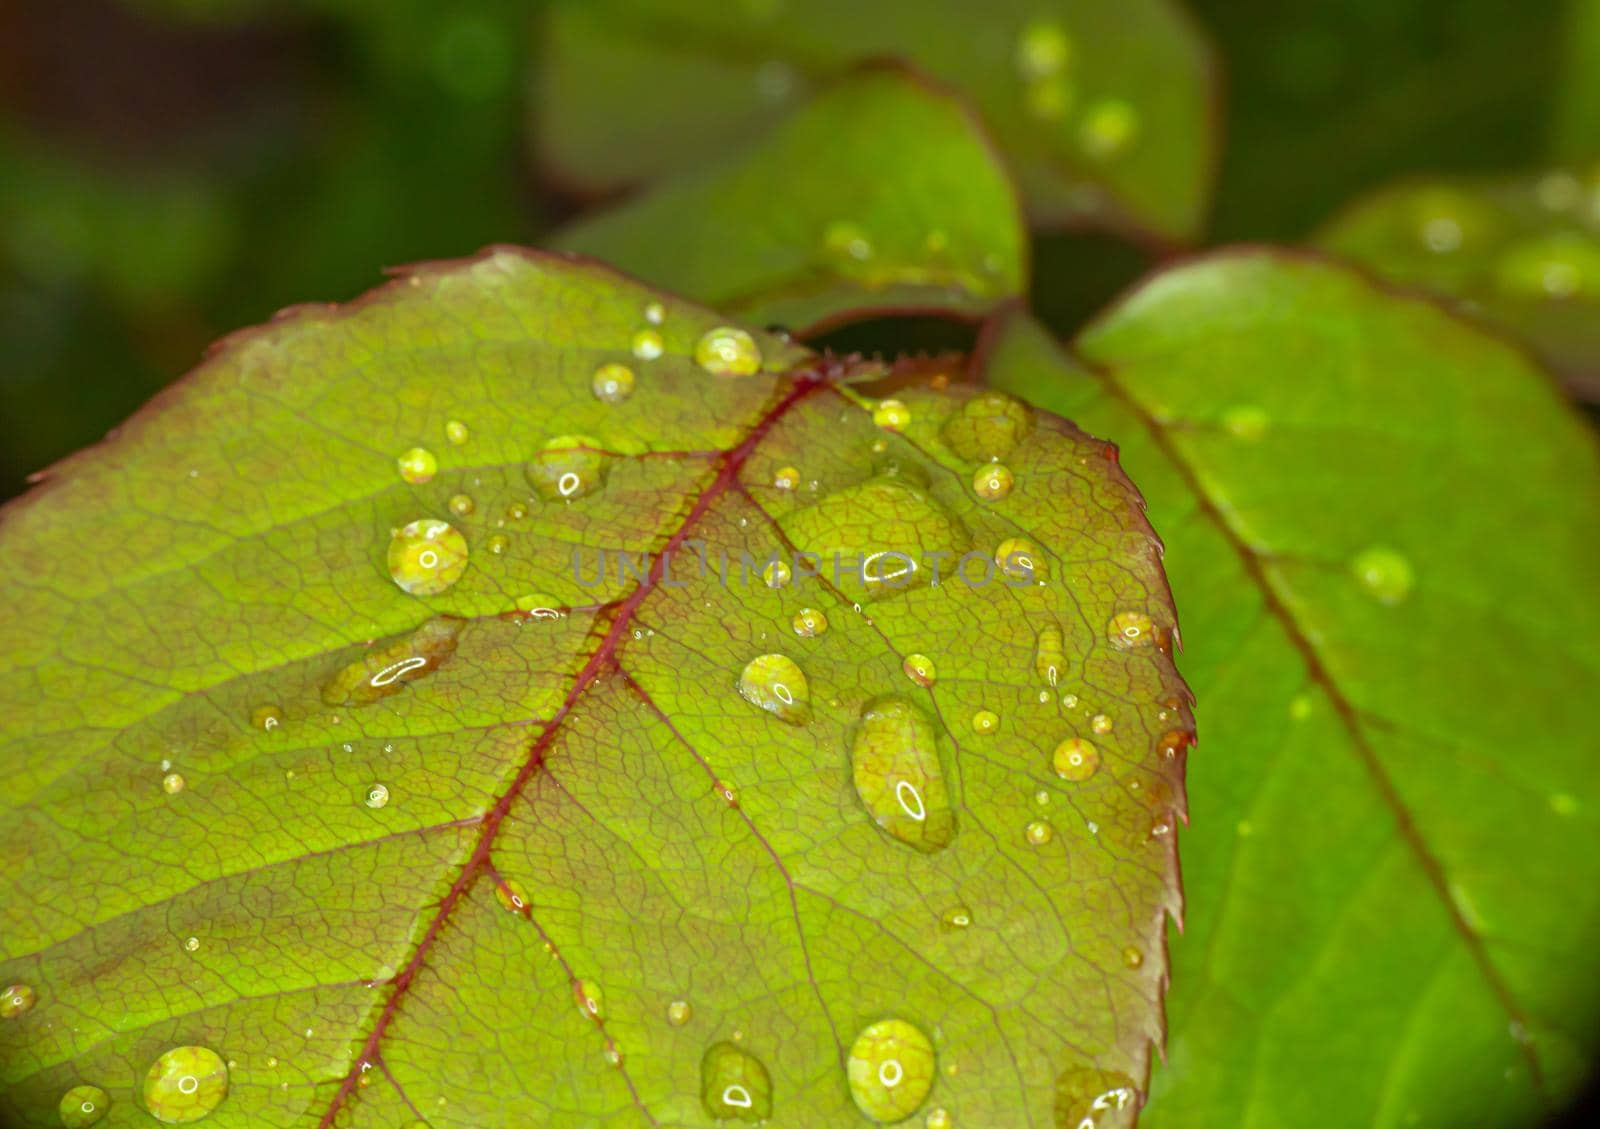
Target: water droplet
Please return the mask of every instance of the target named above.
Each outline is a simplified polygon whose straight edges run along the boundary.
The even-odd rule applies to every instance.
[[[584,979],[574,982],[574,995],[577,1006],[584,1015],[598,1022],[605,1018],[603,994],[599,986],[591,980]]]
[[[1037,636],[1034,659],[1035,671],[1048,687],[1055,688],[1066,671],[1066,663],[1062,633],[1058,624],[1047,623],[1040,628]]]
[[[789,565],[781,560],[775,560],[766,565],[762,573],[764,583],[770,588],[781,588],[786,586],[790,583],[792,576],[792,571]]]
[[[1110,732],[1114,726],[1112,718],[1108,715],[1102,713],[1094,715],[1091,719],[1090,723],[1091,731],[1098,735],[1103,735]]]
[[[924,1129],[953,1129],[954,1123],[953,1117],[943,1107],[938,1107],[929,1111],[924,1121]]]
[[[1119,99],[1101,99],[1086,107],[1078,136],[1080,146],[1087,156],[1100,160],[1111,159],[1125,151],[1137,138],[1140,126],[1139,114],[1130,104]]]
[[[453,515],[464,517],[473,513],[475,509],[475,501],[468,495],[463,493],[452,496],[447,503],[448,508]]]
[[[698,341],[695,350],[695,359],[702,369],[715,376],[732,377],[752,375],[760,370],[762,362],[760,350],[752,336],[742,329],[722,326],[707,331]]]
[[[1114,643],[1125,648],[1138,648],[1147,646],[1154,642],[1153,626],[1150,617],[1141,612],[1127,611],[1113,616],[1106,626],[1107,637]]]
[[[1122,958],[1125,965],[1131,969],[1136,969],[1142,966],[1144,959],[1142,952],[1134,946],[1127,946],[1122,951]]]
[[[1222,428],[1235,437],[1247,441],[1257,441],[1265,435],[1270,426],[1270,418],[1264,409],[1252,404],[1232,406],[1224,411],[1221,417]]]
[[[1000,500],[1008,496],[1013,488],[1014,478],[1009,469],[1001,464],[990,464],[977,469],[973,479],[973,488],[980,498],[991,501]]]
[[[805,674],[792,659],[780,654],[766,654],[751,660],[742,671],[739,682],[739,691],[746,700],[790,724],[803,726],[810,718],[809,689]]]
[[[342,668],[321,687],[321,699],[328,706],[363,706],[400,692],[409,684],[427,676],[442,667],[456,652],[458,638],[467,621],[458,617],[438,616],[427,620],[409,636],[370,648],[358,659]]]
[[[947,932],[964,930],[972,925],[972,911],[965,905],[955,905],[945,910],[941,915],[941,928]]]
[[[453,445],[460,446],[465,444],[470,437],[470,430],[466,424],[458,420],[449,420],[445,426],[445,433],[448,441]]]
[[[367,790],[363,798],[365,805],[372,809],[380,809],[387,805],[391,796],[388,787],[381,783],[373,783]]]
[[[142,1090],[145,1107],[152,1116],[165,1123],[185,1123],[200,1120],[215,1110],[226,1097],[229,1083],[227,1067],[220,1057],[208,1048],[190,1045],[170,1049],[157,1058],[146,1073]]]
[[[1027,824],[1025,830],[1025,837],[1030,844],[1037,846],[1042,846],[1052,842],[1054,835],[1053,826],[1048,821],[1040,820],[1034,820]]]
[[[514,522],[519,521],[527,517],[528,511],[527,505],[522,502],[518,501],[509,504],[506,508],[505,514],[507,519]]]
[[[175,795],[183,791],[186,786],[186,781],[182,773],[172,772],[165,775],[162,780],[162,788],[168,795]]]
[[[397,463],[400,475],[407,483],[420,484],[431,481],[437,472],[437,460],[431,452],[423,448],[415,447],[399,456]]]
[[[999,723],[999,716],[986,708],[974,713],[971,722],[972,730],[981,735],[987,735],[996,731]]]
[[[723,1041],[711,1045],[703,1056],[701,1066],[701,1092],[702,1102],[709,1116],[716,1120],[736,1120],[753,1123],[765,1120],[771,1116],[772,1108],[771,1082],[765,1066],[756,1058],[731,1042]]]
[[[666,1012],[666,1017],[669,1024],[674,1027],[684,1026],[692,1017],[692,1006],[688,1001],[680,999],[669,1002]]]
[[[650,302],[644,308],[643,314],[645,319],[649,324],[658,326],[663,324],[666,312],[663,304],[659,302]]]
[[[500,878],[495,885],[495,897],[506,912],[524,915],[531,904],[522,886],[513,879]]]
[[[276,729],[282,724],[283,716],[281,711],[277,706],[269,705],[264,705],[253,708],[250,718],[250,724],[254,727],[269,732]]]
[[[996,564],[1004,574],[1014,579],[1024,580],[1043,577],[1045,573],[1044,563],[1035,546],[1029,541],[1018,538],[1007,538],[997,547],[994,558]]]
[[[1073,1067],[1063,1072],[1057,1079],[1055,1105],[1055,1124],[1058,1129],[1129,1129],[1134,1123],[1140,1102],[1138,1092],[1130,1078],[1121,1073],[1090,1068]]]
[[[445,591],[457,582],[467,569],[468,551],[464,536],[447,522],[434,519],[417,519],[398,529],[392,536],[387,555],[388,572],[396,585],[409,594],[417,596],[433,595]]]
[[[840,221],[830,224],[824,234],[823,240],[824,246],[829,255],[836,259],[864,262],[872,258],[874,251],[873,245],[865,232],[855,224]]]
[[[504,534],[495,534],[488,539],[486,546],[491,554],[497,555],[501,555],[509,548],[509,540]]]
[[[110,1099],[103,1089],[90,1085],[78,1085],[68,1090],[61,1099],[58,1108],[59,1121],[67,1129],[86,1129],[100,1121],[109,1107]]]
[[[189,936],[184,943],[184,948],[190,952],[196,952],[200,948],[201,942],[197,936]]]
[[[33,1008],[37,999],[34,989],[29,985],[22,983],[15,983],[8,986],[0,996],[0,1019],[11,1019],[20,1016]]]
[[[932,660],[925,655],[918,653],[914,653],[905,657],[902,666],[904,673],[914,682],[923,687],[930,687],[935,683],[937,676],[936,668]]]
[[[820,610],[809,608],[803,608],[794,615],[792,622],[793,629],[796,635],[803,637],[814,637],[824,634],[828,629],[829,624],[826,615]]]
[[[968,462],[991,463],[1006,458],[1033,428],[1033,412],[1028,406],[1001,392],[989,391],[973,396],[947,418],[941,429],[941,438],[959,457]]]
[[[1049,20],[1034,20],[1023,27],[1016,41],[1014,56],[1015,67],[1020,78],[1025,81],[1035,81],[1056,76],[1064,72],[1071,61],[1074,44],[1060,23]]]
[[[943,779],[933,722],[913,703],[895,694],[872,699],[864,707],[851,749],[853,779],[858,795],[877,825],[889,835],[921,851],[930,852],[945,847],[955,838],[956,822]]]
[[[927,1036],[913,1024],[901,1019],[886,1019],[872,1024],[861,1031],[852,1045],[847,1062],[848,1084],[855,1103],[866,1116],[880,1122],[900,1121],[915,1112],[926,1098],[936,1074],[935,1052]]]
[[[659,358],[664,350],[664,343],[661,334],[653,329],[641,329],[632,338],[632,353],[641,360],[653,360]]]
[[[796,488],[799,482],[800,476],[799,470],[792,466],[785,466],[775,472],[773,484],[775,488],[785,490],[792,490]]]
[[[1553,235],[1530,239],[1512,244],[1503,254],[1496,266],[1495,281],[1500,293],[1512,298],[1533,301],[1553,299],[1564,300],[1582,296],[1600,298],[1600,245],[1575,232],[1560,232]]]
[[[1052,756],[1052,767],[1058,776],[1069,781],[1081,783],[1094,776],[1100,764],[1100,756],[1095,746],[1089,741],[1079,738],[1071,738],[1061,742],[1056,748]]]
[[[896,399],[886,399],[879,402],[873,412],[873,421],[877,427],[900,432],[911,424],[911,412],[905,403]]]
[[[635,382],[634,372],[625,365],[613,362],[600,365],[592,375],[591,388],[595,397],[603,402],[615,404],[625,401],[632,393]]]
[[[731,808],[737,808],[739,804],[739,794],[736,788],[724,781],[718,780],[713,786],[713,791]]]
[[[1373,598],[1386,605],[1399,605],[1408,597],[1414,585],[1414,572],[1408,559],[1401,553],[1385,546],[1372,546],[1359,553],[1351,563],[1351,571]]]
[[[609,457],[602,449],[598,440],[580,435],[564,435],[550,439],[527,465],[527,477],[541,497],[549,501],[572,500],[595,492],[603,486],[609,471]]]

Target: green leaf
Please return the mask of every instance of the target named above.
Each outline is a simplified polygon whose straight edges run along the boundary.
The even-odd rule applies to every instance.
[[[1123,462],[1144,487],[1184,618],[1184,669],[1202,704],[1184,854],[1186,931],[1174,936],[1168,1065],[1154,1077],[1146,1126],[1528,1125],[1574,1089],[1594,1057],[1600,1005],[1590,963],[1600,932],[1600,748],[1592,715],[1600,594],[1600,476],[1594,441],[1541,374],[1512,349],[1422,300],[1398,298],[1336,266],[1269,251],[1220,253],[1155,276],[1088,329],[1071,359],[1019,313],[995,325],[987,340],[983,376],[1120,441]]]
[[[1600,397],[1600,163],[1588,169],[1556,168],[1539,175],[1487,181],[1453,180],[1394,186],[1359,202],[1328,226],[1316,240],[1323,248],[1365,266],[1385,278],[1461,301],[1470,311],[1528,341],[1567,380],[1584,393]]]
[[[0,1115],[9,1125],[56,1125],[58,1103],[110,1102],[107,1126],[215,1109],[215,1125],[718,1125],[727,1117],[836,1126],[942,1109],[959,1125],[1076,1124],[1097,1102],[1123,1125],[1139,1102],[1166,977],[1162,922],[1177,898],[1174,841],[1189,701],[1165,651],[1173,612],[1136,494],[1101,444],[1058,419],[929,374],[882,404],[861,399],[852,372],[577,259],[500,249],[468,262],[417,268],[349,307],[306,307],[233,339],[103,446],[72,458],[0,515],[0,736],[7,763],[0,974]],[[822,551],[927,553],[905,584],[880,556],[867,574],[760,566],[793,544]],[[637,574],[619,575],[615,552],[653,553]]]
[[[1563,37],[1564,63],[1555,112],[1553,147],[1556,156],[1573,162],[1600,156],[1600,0],[1567,0]]]
[[[1209,52],[1195,28],[1167,0],[1129,0],[1113,5],[1019,2],[991,4],[976,22],[970,4],[949,0],[864,4],[847,0],[729,5],[698,0],[584,0],[552,4],[534,111],[538,142],[557,175],[585,190],[608,190],[698,168],[760,135],[792,105],[863,59],[898,56],[965,91],[982,113],[1011,162],[1034,218],[1050,224],[1090,222],[1143,229],[1168,239],[1194,236],[1202,224],[1215,157],[1214,80]],[[813,154],[827,168],[829,156]]]
[[[620,265],[654,284],[715,306],[750,322],[804,328],[877,310],[980,313],[1025,288],[1028,233],[1005,170],[977,122],[957,99],[904,72],[879,68],[853,76],[819,94],[754,145],[696,174],[667,182],[638,200],[567,230],[554,243]],[[685,232],[705,228],[705,237],[685,240]]]

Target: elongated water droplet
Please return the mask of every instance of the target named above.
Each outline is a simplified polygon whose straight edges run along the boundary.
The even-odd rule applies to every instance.
[[[329,706],[364,706],[400,692],[408,685],[436,671],[453,656],[466,621],[455,616],[438,616],[426,621],[410,635],[372,648],[334,674],[322,687],[321,700]]]
[[[32,1009],[37,1001],[36,993],[32,987],[23,983],[12,983],[0,995],[0,1019],[12,1019],[20,1016]]]
[[[827,630],[829,625],[826,615],[820,610],[809,608],[803,608],[793,616],[792,626],[797,635],[803,637],[814,637],[824,634]]]
[[[1357,555],[1351,563],[1351,571],[1372,597],[1382,604],[1393,606],[1402,603],[1409,595],[1414,585],[1415,577],[1410,561],[1401,553],[1385,546],[1372,546]]]
[[[866,1116],[880,1122],[896,1122],[908,1117],[919,1108],[930,1090],[936,1073],[936,1060],[931,1042],[921,1030],[905,1020],[893,1018],[873,1023],[861,1031],[852,1045],[847,1062],[847,1076],[852,1098]]]
[[[627,400],[632,394],[635,384],[635,376],[632,370],[623,364],[613,362],[602,365],[595,370],[591,382],[591,388],[595,397],[603,402],[615,404]]]
[[[437,461],[434,455],[424,448],[417,447],[408,450],[398,457],[397,463],[400,475],[407,483],[422,484],[432,480],[437,472]]]
[[[91,1085],[79,1085],[71,1088],[61,1098],[58,1108],[59,1121],[67,1129],[87,1129],[101,1120],[109,1107],[110,1099],[104,1089]]]
[[[389,574],[396,585],[409,594],[420,596],[439,594],[454,585],[465,572],[468,561],[468,550],[464,537],[448,523],[434,519],[417,519],[398,529],[391,538],[387,556]]]
[[[973,488],[980,498],[990,501],[1005,499],[1012,491],[1014,480],[1012,472],[1002,464],[991,464],[979,468],[975,473],[973,479]]]
[[[170,1049],[157,1058],[146,1073],[142,1089],[145,1108],[157,1120],[167,1123],[185,1123],[200,1120],[215,1110],[227,1095],[229,1083],[227,1067],[219,1055],[205,1047],[189,1045]]]
[[[602,489],[609,471],[610,456],[602,450],[598,440],[582,435],[562,435],[548,440],[527,466],[527,477],[539,495],[548,501],[568,501],[588,495]]]
[[[809,687],[804,673],[792,659],[780,654],[766,654],[751,660],[742,671],[739,682],[739,691],[746,700],[790,724],[803,726],[810,718]]]
[[[920,851],[929,852],[945,847],[955,838],[956,819],[947,794],[938,753],[935,727],[929,718],[910,700],[894,694],[872,699],[865,705],[852,744],[852,766],[854,786],[869,814],[884,832]]]
[[[1095,746],[1089,741],[1079,738],[1070,738],[1059,743],[1052,756],[1052,766],[1056,774],[1063,779],[1080,783],[1093,777],[1097,771],[1100,763],[1100,756]]]
[[[936,668],[932,660],[925,655],[918,653],[914,653],[905,657],[902,666],[904,673],[914,682],[923,687],[930,687],[935,683],[937,676]]]
[[[732,377],[752,375],[760,370],[762,362],[760,350],[752,336],[741,328],[722,326],[708,331],[698,341],[695,350],[695,359],[702,369],[715,376]]]
[[[688,1001],[680,999],[669,1002],[666,1012],[666,1019],[671,1026],[678,1027],[684,1026],[692,1017],[692,1006]]]
[[[1033,412],[1028,406],[1002,392],[988,391],[972,397],[946,419],[941,429],[941,439],[965,462],[995,463],[1007,457],[1033,429]]]
[[[701,1095],[703,1105],[710,1117],[716,1120],[735,1120],[752,1123],[765,1120],[772,1115],[772,1088],[767,1070],[759,1060],[728,1040],[710,1045],[703,1057],[701,1065]]]
[[[1111,618],[1106,627],[1107,636],[1113,643],[1125,648],[1137,648],[1149,646],[1155,641],[1152,621],[1149,616],[1141,612],[1128,611],[1119,613]]]
[[[1034,667],[1039,678],[1049,687],[1056,688],[1066,671],[1066,660],[1062,632],[1057,624],[1047,623],[1040,628],[1036,639]]]
[[[1090,1068],[1071,1068],[1059,1075],[1056,1083],[1055,1122],[1057,1129],[1129,1129],[1134,1123],[1140,1103],[1139,1094],[1130,1077],[1120,1073]]]

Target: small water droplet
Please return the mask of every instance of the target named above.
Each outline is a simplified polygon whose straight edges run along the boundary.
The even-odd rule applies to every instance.
[[[713,791],[731,808],[737,808],[739,804],[739,794],[736,788],[727,782],[719,780],[713,785]]]
[[[184,948],[190,952],[196,952],[200,948],[201,942],[197,936],[190,936],[184,942]]]
[[[966,930],[972,923],[972,912],[966,905],[961,904],[947,908],[941,915],[940,923],[943,930],[948,932]]]
[[[1398,605],[1408,597],[1414,585],[1415,577],[1410,561],[1396,550],[1381,545],[1367,548],[1357,555],[1350,564],[1352,573],[1374,599],[1385,605]]]
[[[830,224],[823,234],[823,245],[828,254],[836,260],[863,262],[873,258],[874,248],[865,231],[853,223],[840,221]]]
[[[937,676],[936,668],[932,660],[925,655],[918,653],[914,653],[905,657],[902,666],[904,673],[914,682],[923,687],[930,687],[935,683]]]
[[[780,654],[765,654],[751,660],[742,671],[739,681],[739,691],[746,700],[790,724],[802,725],[809,721],[811,714],[808,683],[802,670],[792,659]]]
[[[1547,798],[1550,809],[1556,814],[1565,817],[1569,817],[1577,813],[1579,805],[1577,799],[1572,795],[1565,793],[1554,793]]]
[[[992,711],[983,709],[975,712],[971,720],[972,730],[981,735],[987,735],[996,731],[999,723],[999,716]]]
[[[896,399],[886,399],[879,402],[873,412],[873,422],[880,428],[901,432],[911,424],[911,411],[905,403]]]
[[[928,1112],[924,1121],[924,1129],[953,1129],[955,1123],[953,1117],[943,1107],[936,1107]]]
[[[524,916],[531,904],[521,884],[512,879],[500,878],[495,885],[495,896],[502,908],[508,912]]]
[[[1126,611],[1117,614],[1111,618],[1106,627],[1107,636],[1113,643],[1126,648],[1138,648],[1148,646],[1155,641],[1151,618],[1142,612]]]
[[[12,1019],[22,1015],[34,1007],[37,999],[34,989],[29,985],[22,983],[12,983],[0,995],[0,1019]]]
[[[1043,820],[1034,820],[1027,824],[1025,830],[1025,837],[1030,844],[1037,846],[1042,846],[1052,842],[1054,835],[1053,825]]]
[[[851,1094],[857,1106],[866,1116],[880,1122],[896,1122],[908,1117],[919,1108],[929,1092],[936,1073],[935,1055],[931,1042],[919,1028],[903,1019],[891,1018],[873,1023],[861,1031],[852,1045],[847,1062],[847,1076]]]
[[[282,724],[283,716],[281,710],[275,705],[261,705],[252,710],[250,717],[250,724],[255,728],[268,732],[275,730]]]
[[[415,447],[398,456],[397,463],[400,475],[407,483],[420,484],[431,481],[437,472],[437,460],[431,452],[423,448]]]
[[[653,360],[659,358],[664,350],[664,343],[661,334],[653,329],[641,329],[633,336],[631,348],[634,356],[642,360]]]
[[[601,365],[594,371],[591,382],[591,388],[595,397],[603,402],[614,404],[623,402],[631,396],[635,383],[635,377],[633,371],[625,365],[613,362]]]
[[[1113,719],[1108,715],[1102,713],[1092,716],[1090,723],[1090,728],[1096,735],[1103,735],[1112,731],[1114,724]]]
[[[674,1027],[684,1026],[692,1017],[693,1012],[691,1004],[687,1000],[678,999],[670,1002],[666,1010],[667,1022]]]
[[[456,516],[464,517],[473,513],[475,509],[475,503],[471,496],[464,493],[460,493],[452,496],[448,501],[447,506],[451,513]]]
[[[796,488],[800,479],[800,473],[798,469],[792,466],[784,466],[775,472],[773,484],[775,488],[783,490],[792,490]]]
[[[396,530],[391,539],[387,555],[388,572],[396,585],[409,594],[418,596],[433,595],[445,591],[457,582],[467,569],[468,551],[464,536],[447,522],[434,519],[417,519]]]
[[[1267,432],[1270,426],[1270,418],[1264,409],[1252,404],[1245,404],[1231,407],[1225,410],[1221,417],[1222,426],[1228,433],[1241,440],[1253,442],[1262,438]]]
[[[550,439],[527,465],[527,478],[541,496],[548,501],[570,501],[598,491],[604,484],[609,472],[610,457],[602,449],[598,440],[582,435],[564,435]]]
[[[709,1046],[701,1062],[701,1094],[703,1106],[714,1120],[736,1120],[753,1123],[765,1120],[772,1114],[772,1092],[770,1078],[765,1067],[759,1060],[730,1041],[722,1041]]]
[[[1029,541],[1018,538],[1007,538],[997,547],[994,558],[996,564],[1005,575],[1014,579],[1025,580],[1045,576],[1044,563],[1035,546]]]
[[[707,331],[696,344],[695,359],[702,369],[713,375],[725,377],[736,377],[752,375],[760,370],[762,362],[760,350],[752,336],[743,329],[721,326]]]
[[[1142,952],[1134,946],[1127,946],[1122,951],[1122,958],[1125,965],[1131,969],[1136,969],[1142,966],[1144,959]]]
[[[828,629],[829,624],[826,615],[818,609],[803,608],[794,615],[792,622],[793,629],[796,635],[803,637],[814,637],[824,634]]]
[[[465,444],[470,437],[470,430],[466,424],[458,420],[449,420],[445,426],[445,433],[448,441],[453,445],[459,446]]]
[[[921,851],[930,852],[945,847],[955,838],[956,820],[946,792],[933,723],[914,703],[895,694],[872,699],[863,707],[860,723],[852,741],[851,758],[855,789],[875,823],[889,835]]]
[[[58,1108],[59,1121],[67,1129],[85,1129],[98,1123],[107,1111],[110,1103],[109,1097],[103,1089],[90,1085],[79,1085],[71,1088],[61,1098]]]
[[[1090,1068],[1073,1067],[1057,1077],[1055,1107],[1055,1124],[1058,1129],[1129,1129],[1134,1123],[1140,1102],[1139,1094],[1130,1078],[1121,1073]]]
[[[762,572],[762,578],[767,587],[776,589],[787,586],[792,578],[792,570],[786,562],[781,560],[774,560],[765,566]]]
[[[1030,82],[1055,76],[1064,72],[1072,60],[1073,44],[1065,29],[1053,20],[1038,19],[1030,22],[1021,29],[1015,45],[1014,60],[1017,73],[1022,80]]]
[[[605,1018],[603,994],[599,986],[592,980],[583,979],[574,982],[574,994],[576,1003],[580,1011],[589,1018],[599,1022]]]
[[[215,1110],[226,1097],[229,1085],[228,1070],[220,1056],[208,1048],[190,1045],[170,1049],[157,1058],[146,1073],[142,1089],[145,1108],[156,1119],[165,1123],[185,1123],[200,1120]]]
[[[183,791],[186,786],[186,781],[182,773],[172,772],[165,775],[162,780],[162,788],[168,795],[175,795]]]
[[[649,324],[658,326],[663,324],[666,313],[664,305],[659,302],[650,302],[644,308],[643,314],[645,319]]]
[[[1006,458],[1033,428],[1033,412],[1028,406],[1002,392],[988,391],[974,396],[948,417],[941,428],[941,438],[959,457],[968,462],[991,463]]]
[[[1006,467],[1000,464],[990,464],[981,467],[976,471],[973,480],[973,488],[980,498],[991,501],[1005,499],[1012,490],[1014,482],[1012,472]]]
[[[390,792],[386,785],[379,783],[373,783],[366,791],[363,800],[366,806],[372,809],[380,809],[388,804],[390,797]]]
[[[1098,160],[1108,160],[1122,154],[1137,138],[1141,126],[1138,111],[1126,101],[1108,98],[1098,100],[1086,107],[1078,135],[1079,144],[1085,155]]]
[[[509,548],[509,538],[502,534],[494,534],[487,541],[486,546],[491,554],[498,555],[502,555]]]

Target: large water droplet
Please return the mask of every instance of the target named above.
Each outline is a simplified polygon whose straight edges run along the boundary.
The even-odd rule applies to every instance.
[[[695,361],[707,372],[717,376],[732,377],[752,375],[761,369],[762,358],[759,348],[751,335],[742,329],[723,326],[708,330],[698,341],[695,350]]]
[[[32,1009],[35,1005],[37,997],[33,987],[23,983],[12,983],[0,995],[0,1019],[12,1019],[20,1016]]]
[[[918,1109],[929,1093],[936,1073],[935,1055],[931,1042],[921,1030],[903,1019],[887,1019],[872,1024],[861,1031],[852,1045],[847,1062],[847,1075],[852,1098],[866,1116],[880,1122],[896,1122],[908,1117]]]
[[[602,488],[608,475],[610,458],[602,449],[598,440],[580,435],[564,435],[550,439],[527,465],[527,477],[541,497],[549,501],[571,500],[585,496]]]
[[[792,659],[780,654],[766,654],[751,660],[742,671],[739,681],[739,691],[746,700],[790,724],[803,726],[810,718],[809,687],[804,673]]]
[[[409,594],[420,596],[431,595],[445,591],[457,582],[467,569],[468,551],[464,537],[448,523],[434,519],[418,519],[396,530],[391,539],[387,555],[388,572],[396,585]]]
[[[1045,577],[1045,562],[1035,546],[1027,540],[1018,538],[1009,538],[1002,541],[997,548],[994,557],[995,563],[1006,576],[1018,580],[1038,579]]]
[[[1034,660],[1035,671],[1047,686],[1055,688],[1067,670],[1062,631],[1056,623],[1047,623],[1039,629],[1036,641]]]
[[[960,458],[968,462],[993,462],[1006,458],[1033,429],[1033,412],[1028,406],[1000,391],[987,391],[972,397],[946,419],[941,429],[941,438]]]
[[[935,726],[914,703],[896,694],[873,699],[865,705],[851,748],[854,787],[876,824],[891,836],[925,853],[943,848],[953,840],[956,830],[955,814],[949,802],[938,754]]]
[[[104,1089],[91,1085],[79,1085],[71,1088],[61,1098],[58,1108],[59,1121],[67,1129],[86,1129],[100,1121],[109,1107],[110,1099]]]
[[[170,1049],[157,1058],[146,1073],[142,1090],[146,1110],[158,1120],[167,1123],[185,1123],[200,1120],[215,1110],[225,1098],[229,1087],[228,1069],[221,1057],[208,1048],[190,1045]]]
[[[613,362],[599,366],[592,375],[591,386],[594,396],[603,402],[614,404],[622,402],[631,396],[635,383],[635,377],[633,371],[625,365]]]
[[[1116,645],[1126,648],[1138,648],[1151,645],[1155,641],[1152,621],[1148,615],[1135,611],[1127,611],[1116,614],[1109,621],[1106,628],[1107,638]]]
[[[1002,464],[990,464],[981,467],[974,473],[973,488],[980,498],[989,501],[1003,500],[1011,493],[1014,482],[1012,472]]]
[[[1076,1066],[1065,1071],[1056,1079],[1055,1124],[1058,1129],[1127,1129],[1134,1124],[1140,1101],[1138,1092],[1130,1077],[1118,1072]]]
[[[408,636],[370,649],[360,658],[342,668],[322,686],[322,701],[329,706],[359,706],[366,705],[399,692],[409,683],[425,677],[441,667],[456,652],[458,638],[467,621],[451,615],[430,618]]]
[[[420,484],[431,481],[437,472],[437,461],[435,456],[425,448],[415,447],[400,455],[397,462],[400,475],[407,483]]]
[[[1381,545],[1369,547],[1357,555],[1351,563],[1352,573],[1373,598],[1386,605],[1397,605],[1408,597],[1414,585],[1415,577],[1410,561],[1396,550]]]
[[[1063,779],[1080,783],[1093,777],[1097,771],[1100,763],[1100,756],[1094,744],[1081,738],[1070,738],[1059,743],[1052,755],[1052,766],[1056,774]]]
[[[754,1123],[770,1118],[772,1111],[772,1088],[767,1070],[760,1061],[731,1042],[723,1041],[711,1045],[703,1056],[701,1066],[701,1100],[709,1116],[716,1120],[736,1120]]]

